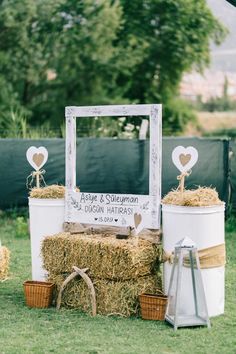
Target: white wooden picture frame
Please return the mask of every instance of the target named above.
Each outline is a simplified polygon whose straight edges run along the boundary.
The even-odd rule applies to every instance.
[[[66,107],[65,111],[66,121],[66,193],[65,222],[71,222],[126,227],[133,227],[138,234],[143,228],[160,229],[161,178],[161,159],[162,153],[161,130],[162,106],[158,104],[142,104],[140,105],[119,105],[97,106],[84,106],[80,107],[74,106]],[[76,192],[76,118],[87,117],[102,117],[104,116],[115,116],[119,117],[130,116],[149,116],[150,124],[149,172],[149,195],[144,195],[119,194],[105,193],[92,193]]]

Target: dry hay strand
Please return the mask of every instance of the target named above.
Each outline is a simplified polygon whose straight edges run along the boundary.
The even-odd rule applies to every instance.
[[[174,190],[170,192],[163,198],[162,203],[164,204],[168,204],[184,206],[198,207],[220,205],[224,203],[219,199],[218,192],[214,189],[205,187],[200,187],[195,190],[186,190],[182,193],[178,190]]]
[[[150,242],[146,240],[139,240],[137,247],[133,242],[133,239],[123,240],[116,239],[114,235],[104,237],[100,234],[77,234],[62,233],[46,237],[42,244],[42,253],[44,268],[50,273],[57,274],[70,272],[73,266],[80,268],[89,268],[90,273],[93,278],[122,280],[133,279],[154,273],[159,267],[159,258],[161,254],[161,246]]]
[[[5,280],[7,278],[9,269],[10,253],[10,251],[5,247],[0,247],[0,280]]]
[[[138,296],[143,293],[150,293],[155,294],[161,286],[161,276],[153,275],[137,278],[136,280],[122,281],[111,281],[103,279],[92,279],[95,288],[97,307],[97,313],[103,315],[118,315],[127,317],[133,315],[139,315],[139,303]],[[82,279],[78,277],[72,280],[65,289],[62,295],[62,306],[79,309],[86,312],[91,313],[91,308],[90,291]],[[56,291],[55,294],[57,296],[61,286],[68,274],[63,274],[57,275],[49,274],[49,280],[54,282]]]
[[[35,187],[29,192],[30,198],[49,199],[57,199],[64,198],[65,196],[65,186],[59,185],[50,185],[52,186],[41,187],[39,188]],[[76,188],[76,192],[80,192],[80,188]]]
[[[30,198],[50,199],[55,199],[64,198],[65,194],[65,187],[60,185],[50,185],[52,186],[48,186],[40,188],[34,187],[30,192]]]

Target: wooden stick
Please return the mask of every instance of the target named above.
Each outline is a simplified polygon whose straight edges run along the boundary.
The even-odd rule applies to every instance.
[[[191,169],[190,171],[182,172],[178,177],[177,175],[177,179],[179,182],[178,190],[180,191],[182,196],[183,196],[184,191],[185,187],[184,189],[185,181],[185,177],[188,177],[191,173]]]
[[[88,287],[90,290],[91,295],[92,313],[93,316],[96,316],[96,296],[94,286],[89,276],[82,270],[75,266],[73,268],[84,280],[88,286]],[[86,271],[88,270],[87,268]]]
[[[57,302],[57,310],[59,310],[61,305],[62,295],[63,292],[68,283],[72,280],[77,276],[80,275],[86,283],[89,289],[90,289],[91,297],[92,312],[92,316],[96,316],[97,309],[96,302],[96,296],[94,287],[92,282],[88,275],[84,273],[89,269],[87,268],[81,269],[75,266],[73,266],[74,272],[71,273],[65,280],[62,284],[58,295]]]
[[[74,279],[77,275],[77,272],[74,272],[70,274],[65,280],[62,284],[57,298],[57,307],[56,305],[57,310],[59,310],[61,305],[62,293],[69,282]]]
[[[36,187],[39,188],[40,188],[40,182],[39,173],[37,173],[36,176]],[[37,172],[38,172],[38,171],[37,170]]]
[[[183,173],[180,183],[180,190],[182,195],[183,195],[184,189],[185,180],[185,176]]]

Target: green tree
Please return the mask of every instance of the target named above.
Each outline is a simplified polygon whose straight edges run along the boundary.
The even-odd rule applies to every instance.
[[[2,0],[0,4],[0,125],[5,116],[16,111],[27,116],[30,123],[35,125],[50,121],[58,129],[64,119],[64,107],[68,105],[81,105],[123,103],[142,103],[159,102],[164,104],[164,126],[170,133],[176,129],[182,129],[185,123],[192,115],[187,107],[178,100],[178,89],[183,73],[194,68],[201,70],[209,63],[209,48],[211,40],[219,43],[223,38],[225,33],[224,29],[211,13],[204,0],[133,0],[82,0]],[[87,134],[90,128],[97,125],[87,119],[79,121],[81,132]],[[133,119],[127,119],[127,123],[134,123]]]
[[[114,80],[115,71],[113,70],[114,64],[114,58],[118,49],[112,44],[116,39],[116,34],[120,26],[121,18],[121,8],[116,0],[111,5],[110,1],[103,0],[96,2],[92,0],[78,1],[62,1],[54,25],[54,29],[58,36],[55,46],[54,57],[49,66],[55,70],[57,77],[51,84],[49,95],[55,103],[52,114],[56,121],[59,115],[64,119],[64,107],[67,105],[85,105],[110,103],[117,98],[118,89],[113,95],[110,88],[115,85]],[[88,121],[84,120],[82,123],[85,129]]]
[[[49,119],[56,123],[64,118],[64,106],[72,104],[90,104],[94,102],[104,102],[104,96],[108,97],[109,86],[113,78],[108,68],[109,62],[113,60],[114,52],[119,50],[112,45],[121,21],[121,10],[117,1],[111,2],[103,0],[97,2],[90,0],[79,1],[55,0],[41,0],[36,2],[32,0],[2,0],[0,11],[0,84],[5,90],[0,94],[4,96],[1,104],[5,112],[9,112],[11,108],[17,109],[21,108],[30,115],[32,123],[41,123]],[[48,73],[55,73],[54,80],[49,79]]]
[[[35,106],[35,101],[41,101],[40,94],[45,93],[46,71],[48,67],[48,62],[51,55],[47,41],[47,31],[44,24],[50,21],[53,8],[56,6],[52,0],[47,1],[43,0],[36,2],[32,0],[2,0],[0,10],[0,80],[1,88],[5,88],[7,99],[1,102],[4,108],[1,112],[9,112],[13,109],[21,110],[25,113],[32,114]]]
[[[119,36],[122,46],[127,46],[131,35],[139,39],[139,45],[135,49],[140,52],[140,46],[144,48],[141,62],[133,68],[128,77],[121,72],[120,84],[124,83],[128,80],[130,84],[125,94],[130,100],[135,100],[139,102],[162,102],[164,105],[164,127],[171,132],[171,126],[174,129],[182,129],[187,120],[193,115],[189,114],[185,104],[176,104],[176,96],[178,96],[178,91],[180,82],[184,73],[193,69],[201,71],[210,63],[210,44],[212,40],[216,43],[220,43],[224,38],[226,30],[213,15],[207,5],[205,0],[144,0],[138,0],[134,1],[124,0],[120,0],[122,5],[124,17],[124,24]]]

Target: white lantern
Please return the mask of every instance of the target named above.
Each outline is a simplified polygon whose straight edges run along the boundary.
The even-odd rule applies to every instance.
[[[198,254],[196,244],[190,239],[186,237],[179,241],[175,246],[174,258],[168,293],[168,304],[165,319],[174,326],[175,331],[178,327],[199,326],[204,325],[210,328],[210,322],[208,314],[204,289],[202,279]],[[182,285],[185,280],[182,275],[183,266],[188,267],[191,273],[192,287],[192,298],[194,313],[182,313],[179,304],[179,300],[181,297],[181,291]]]

